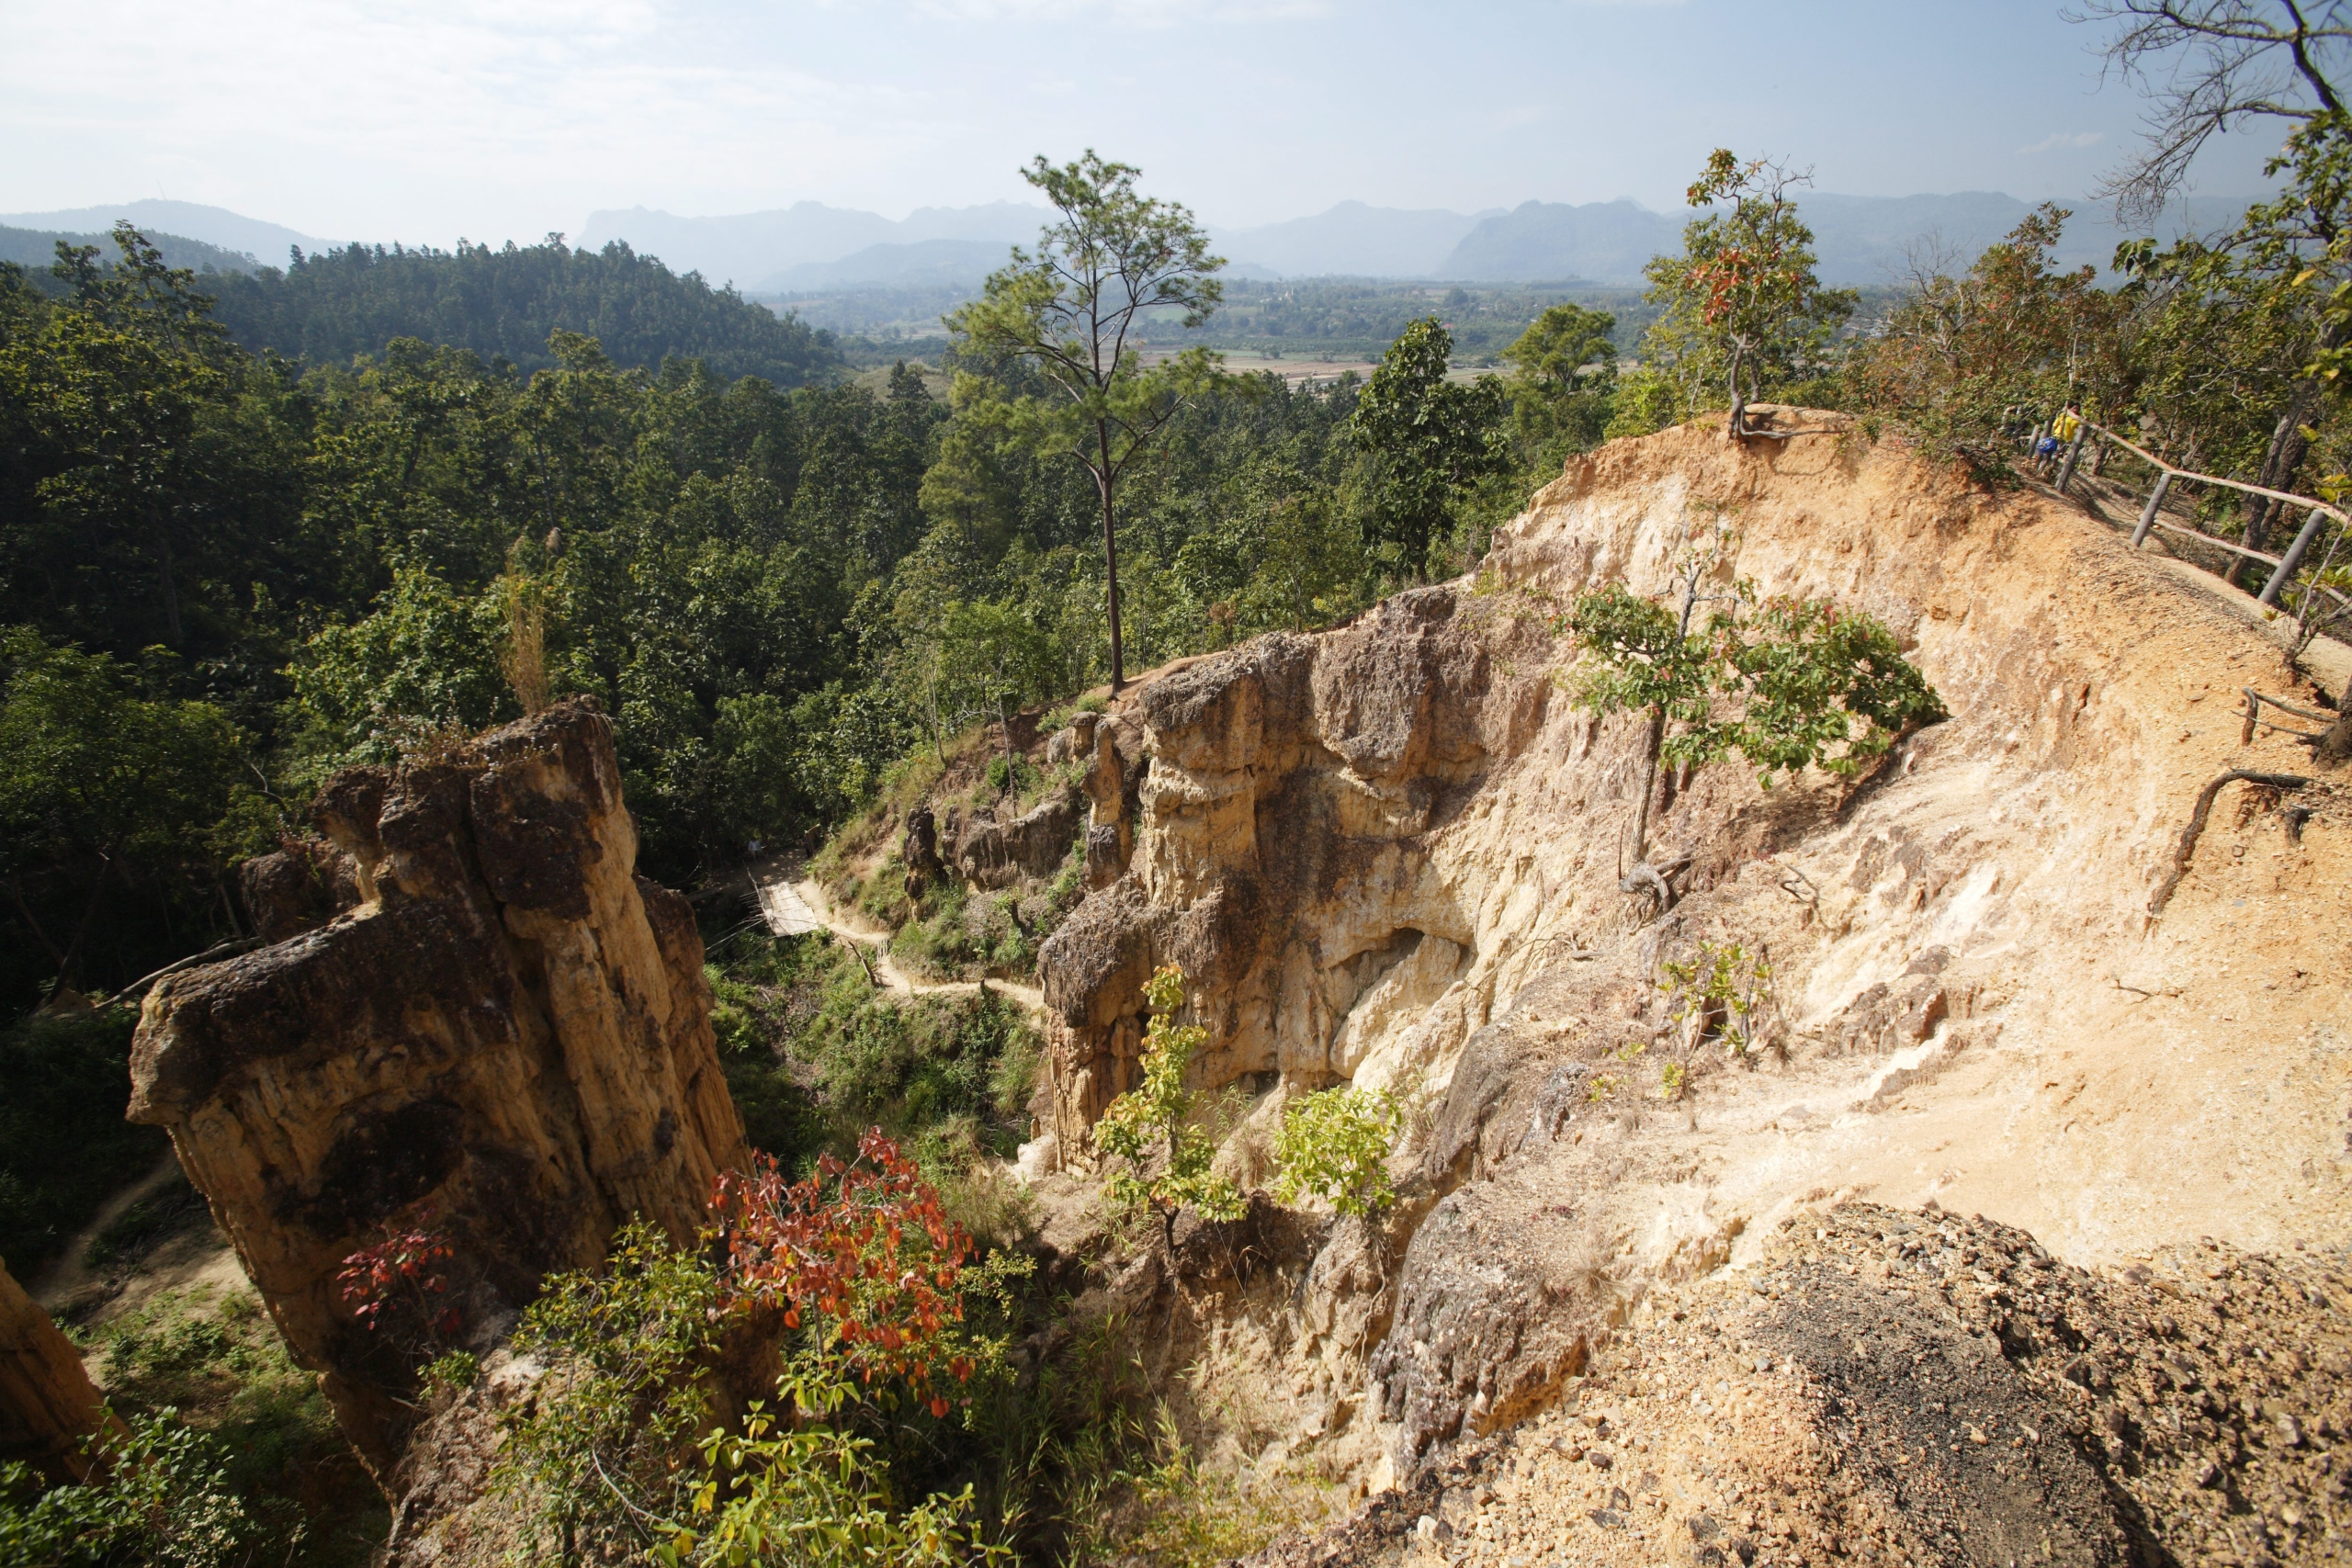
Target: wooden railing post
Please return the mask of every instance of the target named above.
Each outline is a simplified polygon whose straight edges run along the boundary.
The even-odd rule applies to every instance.
[[[2076,428],[2066,453],[2055,483],[2055,488],[2062,492],[2065,491],[2075,473],[2082,448],[2090,428],[2088,423],[2078,419]]]
[[[2328,513],[2315,507],[2259,595],[2259,604],[2276,606],[2283,591],[2290,581],[2323,526]]]
[[[2173,477],[2170,470],[2161,472],[2156,484],[2144,506],[2132,541],[2132,547],[2136,550],[2140,548],[2152,529]]]

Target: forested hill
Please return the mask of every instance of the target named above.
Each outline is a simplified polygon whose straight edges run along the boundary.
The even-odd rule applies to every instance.
[[[13,262],[40,275],[54,263],[57,243],[108,250],[112,243],[107,235],[99,232],[62,231],[0,225],[0,262]],[[169,265],[194,271],[243,272],[255,269],[258,265],[252,255],[182,236],[158,232],[147,236]]]
[[[597,251],[571,248],[552,240],[531,247],[460,244],[455,251],[352,246],[296,259],[288,268],[205,277],[201,285],[218,298],[214,315],[243,345],[321,364],[347,365],[356,355],[380,353],[393,338],[409,337],[508,360],[526,371],[554,367],[548,338],[557,329],[594,337],[614,364],[655,368],[666,358],[698,358],[723,380],[755,375],[785,389],[813,383],[842,363],[830,335],[707,284],[697,275],[675,276],[658,260],[615,242]]]

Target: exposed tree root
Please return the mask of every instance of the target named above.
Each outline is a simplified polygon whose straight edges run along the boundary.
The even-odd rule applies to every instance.
[[[2172,870],[2149,901],[2148,911],[2151,920],[2161,915],[2188,868],[2197,843],[2206,825],[2212,806],[2221,789],[2232,782],[2246,782],[2278,789],[2296,789],[2307,786],[2313,781],[2302,776],[2233,770],[2218,776],[2201,790],[2189,822],[2183,829],[2177,847]]]
[[[1620,890],[1628,894],[1649,893],[1656,902],[1656,914],[1662,915],[1672,907],[1675,896],[1670,880],[1690,867],[1694,856],[1686,850],[1655,863],[1644,860],[1623,874],[1619,883]]]

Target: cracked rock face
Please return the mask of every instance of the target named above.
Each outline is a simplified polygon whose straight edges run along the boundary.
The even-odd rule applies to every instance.
[[[1459,987],[1474,919],[1433,869],[1424,839],[1460,813],[1493,757],[1513,755],[1540,724],[1550,686],[1510,659],[1538,636],[1530,626],[1477,613],[1461,589],[1441,586],[1394,597],[1351,627],[1314,637],[1273,635],[1151,682],[1138,695],[1139,727],[1095,723],[1072,749],[1094,758],[1082,783],[1093,803],[1087,861],[1096,891],[1044,948],[1039,967],[1047,1001],[1058,1147],[1078,1151],[1107,1101],[1132,1083],[1143,1025],[1142,982],[1161,964],[1182,964],[1215,1044],[1197,1060],[1204,1088],[1270,1072],[1296,1087],[1402,1084],[1430,1062],[1448,1059],[1484,1020],[1484,1000]]]
[[[369,1463],[384,1473],[406,1427],[415,1338],[359,1325],[336,1280],[347,1258],[396,1229],[426,1224],[454,1248],[443,1270],[459,1319],[435,1332],[458,1338],[493,1331],[533,1297],[544,1273],[598,1263],[614,1229],[639,1215],[684,1240],[695,1234],[717,1175],[745,1158],[743,1134],[716,1059],[698,932],[684,898],[634,874],[636,830],[623,801],[609,722],[592,702],[574,701],[483,736],[456,761],[346,770],[322,790],[315,816],[353,869],[357,906],[268,948],[164,980],[147,999],[133,1051],[131,1119],[164,1125],[298,1359],[319,1372],[340,1421]]]

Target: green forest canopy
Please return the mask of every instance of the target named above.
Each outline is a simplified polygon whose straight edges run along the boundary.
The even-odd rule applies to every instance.
[[[657,369],[667,358],[697,358],[727,380],[752,375],[786,389],[831,378],[844,366],[832,334],[687,274],[682,276],[616,241],[597,251],[571,249],[554,234],[535,246],[458,244],[455,250],[357,245],[294,256],[283,269],[175,236],[153,236],[150,244],[168,265],[195,272],[189,286],[214,299],[212,316],[243,348],[322,365],[347,365],[356,355],[379,354],[397,338],[415,338],[535,371],[557,365],[548,336],[560,330],[595,338],[609,359],[623,367]],[[27,285],[52,296],[66,288],[48,269],[59,244],[90,251],[102,267],[113,247],[107,236],[44,234],[0,228],[0,260],[27,266]]]
[[[847,382],[830,338],[617,246],[338,252],[250,277],[189,274],[125,229],[112,263],[76,251],[42,276],[0,267],[0,722],[22,762],[0,800],[0,989],[19,1008],[54,978],[107,988],[237,929],[228,874],[237,858],[303,825],[297,805],[333,766],[399,755],[447,728],[477,728],[519,712],[505,660],[518,615],[544,621],[547,688],[594,694],[614,715],[650,874],[681,886],[710,883],[747,849],[842,819],[902,756],[1008,704],[1065,698],[1103,677],[1109,643],[1095,487],[1076,461],[1017,444],[926,389],[951,372],[998,404],[1036,392],[1033,371],[960,344],[866,386]],[[1642,307],[1650,322],[1621,371],[1624,323],[1610,312],[1555,300],[1493,352],[1509,374],[1454,397],[1432,370],[1462,349],[1436,308],[1405,320],[1382,385],[1422,387],[1410,420],[1360,415],[1364,382],[1294,389],[1271,374],[1203,381],[1124,481],[1117,536],[1131,667],[1346,615],[1417,572],[1456,573],[1568,453],[1724,406],[1725,326],[1705,309],[1700,271],[1665,256]],[[1750,325],[1761,396],[1861,410],[1963,464],[2000,467],[2010,411],[2081,401],[2188,463],[2296,487],[2352,465],[2332,367],[2352,308],[2338,298],[2352,127],[2323,116],[2290,143],[2286,191],[2218,242],[2129,247],[2117,289],[2051,262],[2064,212],[2042,211],[1958,276],[1920,280],[1863,333],[1802,312]],[[1236,291],[1245,333],[1355,330],[1339,288]],[[967,668],[979,621],[1028,627],[1016,685]],[[1445,424],[1443,480],[1402,434]],[[2215,508],[2207,525],[2258,537],[2277,518]],[[113,757],[99,789],[79,758]]]

